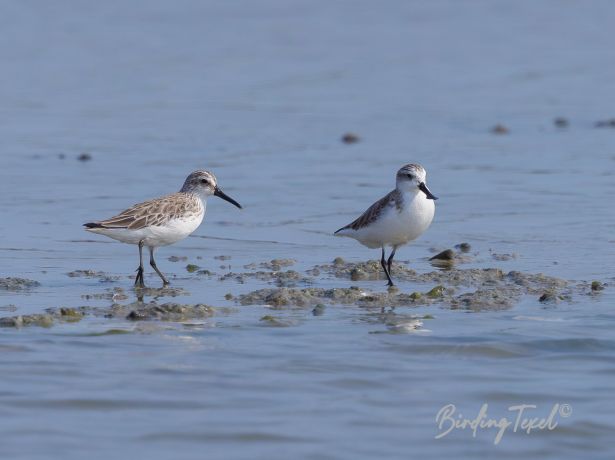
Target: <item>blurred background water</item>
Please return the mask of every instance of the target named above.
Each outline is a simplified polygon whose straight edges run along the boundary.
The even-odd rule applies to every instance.
[[[284,312],[296,327],[266,328],[258,320],[270,310],[264,306],[237,307],[223,296],[265,287],[264,281],[241,284],[196,278],[166,258],[175,254],[221,274],[219,255],[229,255],[232,268],[280,257],[297,259],[299,271],[338,257],[357,262],[379,255],[351,241],[330,236],[394,186],[394,172],[403,164],[416,161],[426,166],[430,188],[439,198],[434,224],[421,239],[398,253],[421,273],[433,269],[426,261],[430,248],[445,248],[466,240],[481,254],[469,267],[491,267],[614,283],[615,128],[595,128],[596,121],[614,118],[615,70],[612,47],[615,5],[608,1],[579,2],[443,1],[432,2],[218,1],[47,2],[6,0],[0,3],[0,159],[0,276],[22,276],[42,283],[28,293],[0,293],[0,307],[21,314],[40,312],[48,307],[84,305],[83,294],[102,293],[107,286],[95,279],[67,277],[66,272],[88,268],[126,277],[114,285],[129,287],[137,249],[82,232],[81,223],[109,216],[138,201],[178,190],[188,172],[199,167],[214,170],[223,189],[245,206],[242,211],[212,198],[203,226],[190,238],[159,253],[159,267],[191,295],[182,300],[233,307],[233,311],[196,324],[141,323],[95,318],[49,328],[0,329],[0,457],[5,458],[99,458],[141,456],[152,458],[393,458],[492,457],[603,458],[613,457],[615,349],[613,291],[545,307],[529,297],[507,311],[475,313],[426,307],[399,312],[434,315],[425,334],[387,334],[381,313],[356,307],[330,307],[318,318],[305,309]],[[512,404],[536,404],[544,417],[555,403],[570,404],[574,413],[554,431],[508,434],[494,447],[494,431],[457,432],[437,441],[436,412],[450,402],[470,418],[487,402],[494,417],[504,417]],[[361,142],[345,146],[339,138],[347,131],[358,133]],[[489,251],[519,255],[505,263],[492,260]],[[347,281],[324,278],[320,285],[346,287]],[[510,132],[498,136],[489,130],[502,123]],[[365,281],[364,288],[382,289],[382,283]],[[566,117],[566,127],[554,126],[555,117]],[[145,281],[155,286],[159,280],[149,272]],[[91,154],[91,161],[77,161],[81,153]]]

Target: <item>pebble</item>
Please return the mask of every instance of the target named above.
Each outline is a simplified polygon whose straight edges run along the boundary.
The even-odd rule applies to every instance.
[[[348,132],[343,135],[341,139],[343,143],[348,144],[352,144],[357,143],[361,140],[357,134],[350,132]]]
[[[500,135],[507,134],[509,133],[509,129],[505,126],[501,124],[497,124],[491,128],[491,132],[494,134]]]

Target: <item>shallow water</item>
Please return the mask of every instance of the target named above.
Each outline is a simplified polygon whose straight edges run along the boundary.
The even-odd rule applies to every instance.
[[[391,3],[381,8],[370,2],[269,2],[250,3],[204,2],[107,2],[84,9],[70,2],[36,5],[19,2],[3,4],[0,25],[12,41],[0,44],[0,95],[2,99],[0,197],[1,275],[39,280],[40,286],[21,292],[0,292],[0,316],[39,313],[50,307],[110,306],[111,300],[81,298],[122,286],[134,302],[130,279],[137,264],[137,249],[83,232],[82,222],[109,216],[135,202],[177,190],[191,169],[212,168],[224,190],[244,205],[242,212],[220,200],[210,199],[205,223],[190,239],[159,251],[159,266],[187,295],[156,300],[229,307],[212,317],[180,323],[153,321],[138,322],[94,316],[50,327],[0,328],[0,457],[5,458],[105,458],[130,455],[189,458],[317,458],[498,457],[609,458],[613,455],[615,357],[614,268],[615,129],[593,127],[596,121],[613,117],[612,23],[615,9],[608,1],[590,4],[478,2]],[[539,272],[577,282],[597,280],[608,286],[595,296],[575,290],[570,301],[542,305],[535,296],[525,296],[512,309],[472,313],[439,305],[388,309],[327,305],[319,317],[309,308],[272,309],[266,306],[241,306],[225,297],[272,286],[266,281],[218,281],[220,275],[275,258],[295,258],[298,273],[340,257],[356,263],[379,255],[351,241],[330,236],[392,187],[395,169],[411,160],[427,167],[429,186],[439,198],[434,224],[420,240],[400,250],[398,257],[420,273],[431,271],[430,251],[470,242],[472,260],[461,267]],[[537,416],[546,417],[554,404],[569,404],[573,412],[552,431],[508,433],[494,446],[495,430],[459,431],[437,440],[436,413],[449,402],[471,419],[486,402],[491,417],[509,416],[508,406],[535,403]],[[322,274],[313,281],[317,287],[349,287],[383,292],[383,281],[351,281]],[[102,271],[119,279],[109,282],[66,274],[79,269]],[[399,282],[401,292],[428,291],[433,285]],[[347,131],[357,132],[362,142],[345,146],[339,139]],[[188,262],[216,273],[210,277],[186,272]],[[488,131],[498,122],[507,125],[510,134],[496,136]],[[557,115],[571,122],[564,130],[552,125]],[[273,315],[287,327],[270,327],[265,315]],[[158,287],[159,279],[148,270],[145,283]],[[496,260],[492,254],[517,254],[511,260]],[[425,315],[422,328],[413,330],[412,321]],[[83,151],[92,154],[92,161],[77,161]],[[188,257],[188,261],[170,262],[171,255]]]

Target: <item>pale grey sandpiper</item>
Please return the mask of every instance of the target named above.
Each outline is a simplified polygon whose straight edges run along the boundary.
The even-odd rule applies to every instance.
[[[435,211],[434,201],[439,199],[431,193],[426,184],[426,170],[418,164],[407,164],[398,170],[396,177],[396,188],[371,206],[356,220],[335,232],[336,236],[344,236],[353,238],[369,248],[382,248],[381,265],[387,278],[389,287],[394,285],[391,276],[391,267],[396,250],[401,246],[416,239],[427,230],[433,219]],[[393,247],[389,258],[385,260],[385,246]]]
[[[239,203],[227,195],[218,187],[216,178],[211,172],[204,170],[198,170],[193,172],[188,176],[179,192],[151,200],[136,204],[117,215],[108,219],[84,224],[87,231],[100,234],[125,243],[138,245],[140,262],[135,280],[135,286],[144,287],[144,274],[142,248],[148,246],[150,254],[150,264],[162,280],[164,285],[170,283],[157,267],[154,257],[154,250],[159,247],[170,245],[187,237],[199,227],[205,215],[207,198],[213,194],[241,208]]]

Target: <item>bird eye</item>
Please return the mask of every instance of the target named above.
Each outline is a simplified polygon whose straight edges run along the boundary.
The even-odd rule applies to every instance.
[[[410,173],[409,174],[408,172],[407,177],[412,180],[413,178],[414,180],[414,176]]]
[[[206,179],[202,179],[200,180],[201,184],[208,184],[208,180]]]

